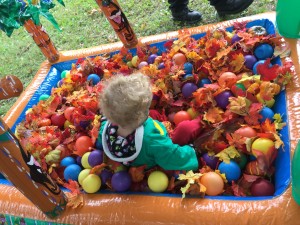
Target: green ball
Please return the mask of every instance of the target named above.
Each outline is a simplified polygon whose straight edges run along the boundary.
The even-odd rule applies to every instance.
[[[85,192],[90,193],[94,193],[98,191],[100,189],[101,185],[101,180],[99,176],[94,174],[89,174],[82,182],[82,187]]]
[[[65,78],[67,73],[69,72],[69,70],[66,70],[62,71],[61,75],[61,79]]]
[[[86,169],[91,169],[92,168],[88,162],[88,158],[90,154],[90,152],[87,152],[82,156],[81,161],[82,166]]]
[[[160,171],[155,171],[151,173],[148,178],[148,185],[151,191],[152,190],[154,192],[163,192],[167,189],[169,181],[167,175],[164,173]]]
[[[39,101],[46,101],[50,96],[47,94],[43,94],[39,97]]]
[[[241,169],[244,169],[247,163],[248,162],[247,157],[245,154],[241,153],[240,152],[240,157],[235,158],[234,161],[236,161]]]
[[[86,169],[82,170],[79,174],[78,179],[78,181],[81,186],[83,181],[89,174],[91,169]]]

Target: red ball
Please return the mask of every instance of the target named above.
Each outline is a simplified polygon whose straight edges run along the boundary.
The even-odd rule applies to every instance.
[[[252,196],[273,196],[275,191],[274,185],[269,181],[265,179],[259,178],[261,179],[257,179],[251,186],[251,192]]]
[[[63,115],[65,114],[53,114],[51,117],[51,121],[52,125],[60,127],[63,127],[66,120],[65,116]]]
[[[65,117],[68,121],[72,122],[72,115],[75,108],[76,107],[69,107],[65,109],[64,114]]]
[[[89,148],[94,146],[92,140],[89,136],[82,136],[78,138],[75,143],[75,148],[77,152],[78,155],[81,156],[85,153],[89,151]]]
[[[173,120],[174,120],[175,125],[177,125],[181,122],[187,120],[191,120],[191,118],[188,112],[184,111],[181,111],[177,112],[174,116]]]
[[[187,60],[185,55],[181,53],[176,53],[173,57],[173,59],[172,57],[174,63],[179,66],[183,65],[186,61]]]

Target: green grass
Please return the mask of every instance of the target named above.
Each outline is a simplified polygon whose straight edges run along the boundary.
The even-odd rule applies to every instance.
[[[68,50],[85,48],[118,41],[117,36],[94,0],[64,0],[66,7],[58,6],[52,10],[52,12],[63,32],[56,31],[49,22],[43,19],[41,21],[58,50]],[[190,0],[189,8],[202,12],[203,16],[203,20],[196,24],[190,25],[173,21],[168,6],[167,0],[157,1],[123,0],[119,0],[120,5],[132,26],[137,36],[140,37],[178,30],[179,29],[219,22],[220,18],[217,17],[214,9],[207,0]],[[39,68],[40,64],[45,60],[44,56],[31,38],[23,28],[14,31],[10,39],[4,32],[0,32],[0,78],[9,74],[13,74],[19,77],[23,83],[25,88],[29,84]],[[227,16],[222,20],[228,20],[275,10],[277,0],[254,0],[254,3],[246,10],[239,14]],[[2,101],[0,107],[0,115],[4,115],[13,104],[17,98]]]

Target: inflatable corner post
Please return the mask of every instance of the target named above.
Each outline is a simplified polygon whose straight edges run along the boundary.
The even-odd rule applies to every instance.
[[[18,140],[3,120],[0,117],[0,172],[9,180],[34,204],[44,213],[50,218],[54,218],[61,214],[64,210],[67,202],[64,194],[55,182],[50,177],[47,173],[44,172],[33,156],[23,149]],[[9,75],[0,80],[0,100],[19,96],[23,89],[23,85],[19,79],[13,75]]]
[[[125,15],[119,5],[117,1],[118,0],[95,0],[98,5],[103,12],[113,28],[121,41],[126,48],[132,48],[136,46],[138,42],[138,41],[135,34],[130,25]]]
[[[42,25],[36,25],[33,20],[29,20],[25,21],[24,26],[26,30],[30,35],[33,39],[38,47],[39,47],[41,51],[51,64],[59,60],[59,53],[55,46],[54,45],[45,29],[44,29]]]

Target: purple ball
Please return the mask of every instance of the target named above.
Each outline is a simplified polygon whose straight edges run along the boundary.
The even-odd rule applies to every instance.
[[[214,98],[217,103],[218,106],[224,110],[225,110],[227,106],[229,103],[229,98],[233,96],[232,92],[230,91],[223,91]]]
[[[205,153],[202,157],[206,164],[208,166],[212,169],[215,170],[218,162],[219,162],[219,159],[217,157],[213,156],[209,156],[208,153]]]
[[[159,70],[162,69],[166,68],[165,67],[164,63],[163,62],[159,64],[158,67]]]
[[[88,157],[88,162],[91,167],[93,167],[97,165],[100,165],[103,161],[103,151],[99,150],[95,150],[91,152]]]
[[[148,65],[149,64],[145,61],[143,61],[139,63],[138,68],[139,69],[143,68],[143,67]]]
[[[245,61],[244,64],[246,67],[247,68],[252,70],[252,69],[254,65],[257,61],[256,57],[253,55],[245,55],[244,57]]]
[[[127,171],[119,171],[121,172],[114,173],[112,177],[111,182],[112,187],[115,191],[120,192],[126,191],[130,188],[131,184],[131,178]]]
[[[192,83],[188,82],[190,83],[186,83],[183,85],[181,90],[183,95],[185,98],[189,98],[192,97],[193,92],[195,92],[198,88],[196,84]]]
[[[76,159],[76,163],[80,166],[82,166],[81,161],[82,157],[81,156],[77,156]]]
[[[231,44],[233,44],[238,41],[242,39],[236,34],[232,37],[231,42]]]
[[[147,62],[149,63],[147,64],[153,64],[156,58],[157,58],[157,54],[151,54],[148,58]]]
[[[106,169],[103,169],[100,174],[100,177],[103,184],[104,182],[104,185],[107,181],[107,180],[111,179],[111,178],[113,175],[114,174],[110,171]]]

